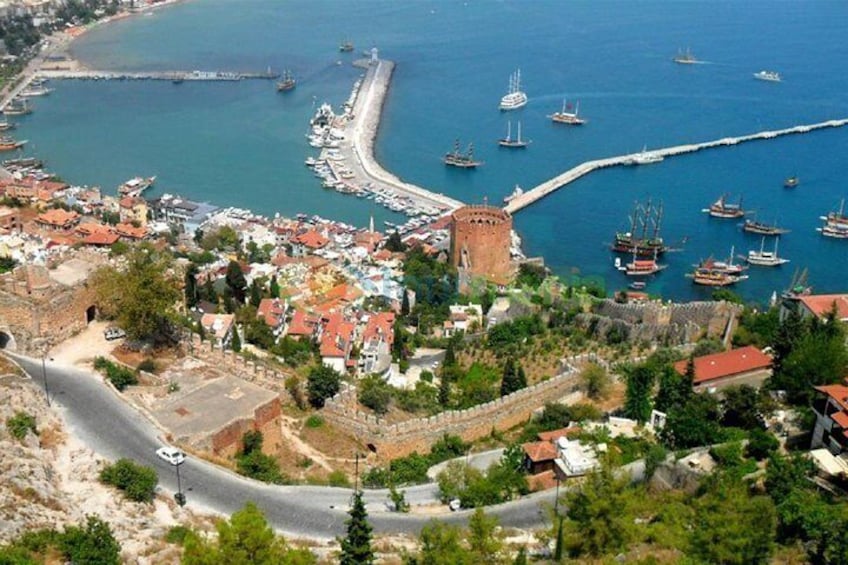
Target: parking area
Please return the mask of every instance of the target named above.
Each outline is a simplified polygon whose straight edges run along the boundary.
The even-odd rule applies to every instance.
[[[95,321],[90,323],[86,329],[80,333],[54,347],[49,353],[50,357],[57,362],[71,365],[92,363],[94,357],[106,355],[117,345],[121,343],[121,339],[106,340],[104,332],[114,324],[103,321]]]

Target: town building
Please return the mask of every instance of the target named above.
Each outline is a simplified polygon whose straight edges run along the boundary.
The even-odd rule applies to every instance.
[[[698,357],[694,359],[695,376],[693,384],[694,390],[711,390],[732,385],[748,384],[754,386],[758,386],[771,375],[772,358],[753,346],[748,346],[737,349]],[[675,363],[674,368],[680,375],[685,375],[687,369],[688,359]]]
[[[806,295],[798,298],[798,311],[802,318],[816,317],[823,320],[827,317],[834,308],[836,309],[836,316],[839,321],[844,322],[848,322],[848,294],[827,294],[825,295]]]
[[[323,364],[343,374],[355,366],[351,356],[354,340],[355,325],[344,318],[342,313],[334,313],[329,315],[320,340],[320,353]]]
[[[848,451],[848,387],[844,384],[834,384],[815,387],[816,395],[812,408],[816,416],[816,420],[812,436],[811,449],[824,447],[834,455],[840,455]]]
[[[48,210],[38,216],[35,221],[40,226],[46,229],[56,231],[70,231],[80,222],[80,215],[74,211],[67,211],[60,208]]]
[[[21,231],[23,227],[20,213],[18,209],[2,206],[0,206],[0,234],[8,234]]]
[[[271,328],[275,335],[279,336],[280,334],[285,333],[285,323],[288,310],[288,302],[277,298],[263,298],[257,309],[257,317],[264,320],[266,324]]]
[[[234,315],[230,314],[204,314],[201,319],[201,324],[210,340],[211,339],[215,346],[223,349],[229,347],[233,337],[233,333],[235,331]]]
[[[379,312],[368,314],[362,337],[362,344],[359,361],[359,369],[361,374],[366,375],[376,374],[383,375],[391,368],[392,356],[392,346],[394,342],[394,332],[395,314],[391,312]]]
[[[150,210],[153,219],[182,229],[187,233],[193,233],[220,208],[207,203],[201,203],[188,200],[181,197],[163,193],[162,197],[149,201]]]
[[[126,223],[135,224],[139,226],[146,226],[148,218],[148,207],[147,202],[144,198],[138,197],[126,196],[119,201],[119,216],[121,222]]]

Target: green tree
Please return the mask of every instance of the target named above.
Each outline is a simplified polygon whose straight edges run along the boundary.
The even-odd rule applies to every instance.
[[[196,306],[199,299],[199,295],[196,278],[199,272],[198,266],[190,262],[186,269],[184,277],[184,293],[186,305],[189,308],[193,308]]]
[[[217,540],[208,540],[192,531],[185,537],[182,565],[310,565],[316,563],[315,557],[307,550],[300,550],[289,548],[284,538],[277,537],[262,513],[253,502],[248,502],[243,509],[233,514],[229,521],[221,520],[216,525],[218,536]]]
[[[275,273],[270,280],[269,289],[270,294],[271,298],[280,298],[281,289]]]
[[[439,386],[438,395],[438,401],[440,406],[446,408],[450,405],[451,393],[451,385],[450,381],[446,375],[446,372],[443,367],[442,375]]]
[[[565,494],[565,506],[568,510],[566,521],[570,547],[576,555],[600,556],[604,554],[623,551],[634,538],[634,529],[633,520],[628,511],[629,503],[629,489],[627,479],[616,477],[611,466],[606,461],[600,468],[590,473],[583,484]]]
[[[258,308],[261,302],[262,298],[262,291],[256,278],[251,282],[250,289],[250,304],[253,306]]]
[[[245,303],[247,284],[243,271],[240,265],[237,261],[230,261],[227,267],[225,278],[226,286],[234,300],[241,306]]]
[[[739,385],[725,388],[722,392],[723,396],[722,406],[723,410],[722,425],[730,427],[736,427],[748,430],[762,429],[763,425],[762,415],[760,413],[759,393],[756,389],[748,385]]]
[[[233,325],[232,338],[230,344],[231,350],[237,353],[241,351],[242,347],[241,340],[239,336],[238,328],[236,324]]]
[[[358,397],[360,403],[371,409],[378,414],[385,414],[388,410],[392,400],[392,387],[380,377],[375,375],[372,375],[360,380],[359,384]]]
[[[520,364],[516,362],[514,358],[509,357],[505,363],[502,376],[500,392],[502,397],[527,387],[526,377]]]
[[[76,526],[67,527],[61,537],[61,547],[63,555],[73,563],[83,564],[116,565],[121,563],[120,555],[121,547],[114,537],[108,523],[96,516],[88,515],[84,527]]]
[[[689,554],[705,563],[713,563],[751,565],[767,562],[773,549],[776,532],[776,514],[774,506],[769,498],[762,496],[750,496],[741,485],[735,484],[721,482],[710,492],[701,497],[695,504],[695,524],[691,531]]]
[[[401,311],[400,312],[401,316],[405,317],[410,314],[410,306],[409,293],[403,288],[402,293]]]
[[[662,412],[666,412],[684,404],[693,393],[692,384],[694,377],[694,364],[691,356],[687,366],[686,374],[681,376],[671,365],[665,365],[660,371],[658,376],[659,380],[659,389],[654,401],[655,408]]]
[[[384,248],[391,252],[404,252],[406,249],[406,245],[402,242],[400,234],[396,231],[392,231],[386,241]]]
[[[486,516],[482,508],[477,508],[469,520],[469,534],[468,541],[472,555],[476,557],[479,563],[495,563],[500,558],[500,554],[503,548],[503,541],[497,533],[498,521],[496,517],[492,517]]]
[[[650,417],[652,407],[651,396],[655,375],[653,370],[648,366],[644,364],[635,367],[630,370],[626,376],[626,395],[624,411],[628,418],[632,418],[642,423],[646,422]]]
[[[101,314],[110,319],[115,319],[131,340],[151,341],[157,344],[172,343],[176,341],[175,323],[176,313],[175,306],[180,298],[180,292],[173,276],[171,256],[143,244],[127,255],[125,268],[119,270],[113,267],[103,267],[96,271],[91,280]]]
[[[341,385],[341,375],[331,367],[321,364],[311,369],[307,378],[307,393],[310,404],[315,408],[319,408],[323,407],[326,400],[339,392]]]
[[[245,433],[242,438],[242,450],[236,455],[237,471],[241,474],[265,482],[276,484],[284,484],[288,479],[281,473],[278,460],[273,457],[262,452],[263,436],[259,430],[252,430]]]
[[[375,561],[371,545],[372,529],[367,520],[367,514],[361,492],[355,492],[349,514],[350,518],[346,521],[347,533],[345,538],[341,540],[341,546],[340,565],[371,565]]]
[[[422,528],[419,538],[421,545],[421,552],[416,556],[406,560],[407,565],[475,565],[480,563],[463,544],[464,533],[460,528],[436,520],[432,520]]]
[[[721,413],[718,401],[711,395],[696,394],[692,396],[681,406],[671,408],[668,413],[666,423],[660,434],[662,440],[670,448],[677,449],[708,445],[721,441],[722,431],[720,424]]]
[[[589,363],[580,371],[580,379],[588,397],[594,400],[598,400],[604,398],[608,393],[611,382],[610,376],[603,367],[595,363]]]

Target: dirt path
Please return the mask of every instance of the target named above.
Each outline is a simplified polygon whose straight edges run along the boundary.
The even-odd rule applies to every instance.
[[[281,417],[283,421],[281,426],[283,438],[288,441],[292,450],[301,455],[307,457],[327,471],[331,472],[335,469],[329,462],[328,458],[322,453],[303,441],[298,434],[298,429],[301,422],[295,418],[283,415]]]

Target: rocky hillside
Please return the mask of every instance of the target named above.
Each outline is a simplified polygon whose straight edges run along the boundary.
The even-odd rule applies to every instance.
[[[46,406],[44,397],[31,381],[17,374],[12,367],[0,356],[0,543],[5,543],[27,530],[45,528],[62,529],[65,525],[81,523],[87,514],[97,514],[111,525],[116,539],[122,544],[124,563],[166,563],[179,561],[179,548],[162,540],[171,525],[180,524],[209,527],[209,520],[177,506],[166,495],[159,496],[151,505],[128,502],[114,490],[99,483],[98,474],[105,461],[64,432],[60,418]],[[29,431],[19,441],[8,428],[6,422],[21,411],[35,417],[36,434]]]

